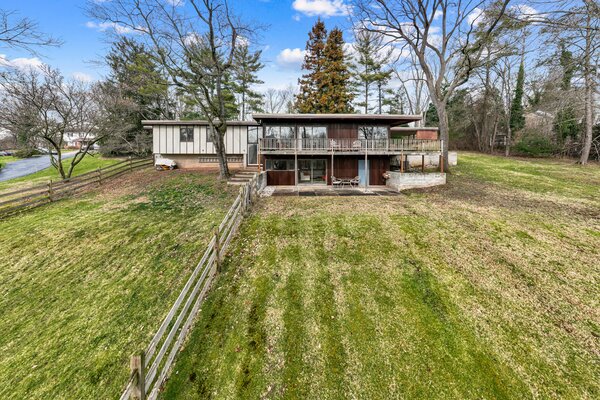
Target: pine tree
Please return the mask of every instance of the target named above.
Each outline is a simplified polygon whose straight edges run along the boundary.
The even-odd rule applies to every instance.
[[[364,109],[364,113],[369,113],[372,109],[370,106],[370,96],[372,89],[372,85],[376,85],[378,103],[377,112],[382,114],[382,106],[384,102],[385,84],[389,81],[392,71],[383,69],[385,64],[391,55],[391,49],[385,53],[381,51],[384,45],[382,36],[370,31],[361,30],[356,33],[356,42],[354,46],[357,53],[357,59],[353,69],[355,79],[357,86],[361,88],[363,101],[356,104],[360,107]]]
[[[515,95],[511,106],[510,125],[512,131],[515,132],[521,130],[525,125],[525,120],[523,106],[524,82],[524,64],[523,60],[522,60],[519,68],[515,90]]]
[[[297,96],[297,108],[300,113],[314,113],[321,112],[320,101],[320,93],[324,85],[325,44],[327,33],[324,23],[319,19],[315,24],[309,34],[309,39],[306,46],[306,52],[302,69],[308,71],[299,80],[300,90]]]
[[[328,113],[345,113],[352,112],[352,107],[351,103],[353,98],[350,88],[351,75],[349,71],[344,52],[344,43],[342,30],[335,28],[329,34],[324,51],[325,60],[324,65],[324,74],[323,85],[319,99],[319,103],[318,111]]]
[[[251,88],[255,85],[265,83],[261,80],[257,78],[257,72],[265,66],[260,61],[261,51],[250,53],[248,45],[244,44],[234,53],[234,61],[235,67],[233,73],[232,91],[238,96],[238,107],[240,111],[239,117],[242,121],[246,119],[248,112],[257,111],[262,111],[262,95]]]

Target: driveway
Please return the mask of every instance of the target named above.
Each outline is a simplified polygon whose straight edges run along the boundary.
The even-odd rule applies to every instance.
[[[49,155],[41,155],[12,162],[5,165],[0,171],[0,181],[4,181],[28,175],[47,168],[51,166],[50,157]],[[78,152],[71,152],[67,153],[63,153],[62,156],[63,160],[74,156]]]

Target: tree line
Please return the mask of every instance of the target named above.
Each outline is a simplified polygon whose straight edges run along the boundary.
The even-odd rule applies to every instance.
[[[526,10],[505,0],[467,2],[407,0],[353,0],[351,43],[345,43],[343,31],[336,26],[328,32],[324,22],[318,19],[309,33],[299,86],[259,93],[262,51],[252,48],[261,26],[247,24],[226,0],[189,0],[189,7],[179,7],[163,0],[113,0],[109,2],[89,1],[87,15],[133,34],[111,36],[112,45],[104,60],[109,72],[105,79],[92,85],[66,79],[50,67],[29,71],[2,71],[0,82],[3,88],[0,124],[19,135],[18,142],[31,145],[31,137],[44,139],[49,146],[59,148],[63,141],[58,137],[69,132],[87,132],[109,154],[148,154],[151,150],[151,134],[142,128],[143,119],[207,119],[224,179],[229,177],[223,138],[229,121],[249,119],[252,112],[351,113],[386,113],[425,114],[427,124],[438,126],[445,153],[451,148],[534,155],[557,154],[575,157],[583,164],[600,153],[597,104],[599,8],[597,0],[559,1],[549,6],[539,2],[542,11]],[[10,22],[10,13],[4,12],[4,25],[20,34],[0,38],[0,45],[21,47],[32,51],[37,46],[60,45],[59,41],[38,32],[35,24],[27,19]],[[93,105],[84,111],[78,101]],[[34,94],[23,89],[30,86],[36,89]]]

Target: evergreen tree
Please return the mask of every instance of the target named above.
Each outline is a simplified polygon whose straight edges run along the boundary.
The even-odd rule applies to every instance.
[[[350,88],[351,75],[349,71],[344,52],[344,43],[342,30],[335,28],[330,32],[324,50],[324,72],[323,83],[318,109],[320,112],[333,113],[345,113],[352,112],[352,107],[351,102],[353,98]]]
[[[377,111],[382,114],[382,107],[384,103],[385,91],[384,85],[389,81],[392,71],[384,69],[384,65],[389,59],[391,51],[383,52],[381,51],[384,45],[382,36],[370,31],[361,30],[356,33],[356,42],[354,46],[357,54],[356,64],[354,66],[354,75],[357,85],[362,93],[363,100],[356,105],[364,109],[364,113],[369,113],[372,109],[370,106],[370,96],[372,89],[372,85],[376,85],[378,104]]]
[[[239,120],[245,120],[248,113],[254,111],[262,111],[262,95],[252,89],[252,86],[264,83],[262,80],[258,79],[257,72],[265,66],[260,61],[261,51],[250,53],[248,45],[244,44],[234,53],[234,61],[235,67],[233,73],[232,91],[238,96],[238,107],[240,111]]]
[[[121,135],[113,135],[103,143],[101,148],[103,152],[110,154],[129,154],[144,155],[151,152],[151,133],[143,128],[141,121],[145,119],[156,119],[173,117],[169,111],[170,106],[169,101],[167,80],[152,56],[143,45],[128,37],[122,37],[113,44],[105,59],[110,71],[107,80],[103,85],[110,86],[123,97],[123,106],[122,112],[127,114],[126,120],[131,128]]]
[[[523,105],[524,85],[524,77],[525,73],[524,68],[524,61],[522,60],[519,68],[515,90],[515,95],[511,106],[510,125],[512,131],[515,132],[521,130],[525,125],[525,121]]]
[[[324,23],[319,19],[315,24],[310,32],[306,47],[306,53],[302,69],[307,71],[299,81],[300,88],[296,105],[300,113],[313,113],[322,112],[323,108],[321,105],[321,92],[324,86],[325,49],[325,45],[327,34]]]
[[[562,90],[569,90],[571,87],[571,81],[576,70],[576,61],[574,60],[572,52],[566,49],[564,43],[561,43],[560,48],[560,55],[559,59],[563,72],[562,84],[561,86]]]

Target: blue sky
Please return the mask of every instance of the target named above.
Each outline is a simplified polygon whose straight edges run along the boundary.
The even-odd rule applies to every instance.
[[[261,73],[261,78],[265,83],[262,88],[270,87],[281,88],[289,84],[295,84],[300,73],[300,64],[309,31],[319,16],[324,20],[328,29],[338,26],[346,29],[349,24],[344,0],[230,0],[235,10],[248,22],[256,22],[269,25],[261,32],[257,48],[263,49],[263,61],[266,66]],[[1,8],[18,12],[20,16],[25,16],[38,22],[41,31],[51,34],[63,40],[64,44],[58,48],[41,49],[41,55],[38,61],[26,52],[0,48],[0,55],[15,63],[36,63],[41,61],[61,69],[66,76],[77,76],[83,78],[100,79],[106,71],[97,64],[109,47],[105,33],[86,16],[84,10],[85,0],[1,0]]]

